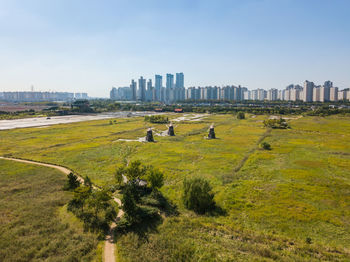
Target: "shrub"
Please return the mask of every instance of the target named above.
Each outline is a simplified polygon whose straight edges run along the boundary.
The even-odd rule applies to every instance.
[[[164,177],[163,173],[158,170],[153,168],[149,168],[148,173],[148,175],[147,179],[150,184],[150,186],[152,189],[153,190],[157,190],[163,186],[164,182]]]
[[[245,119],[245,115],[244,112],[238,112],[237,117],[237,119]]]
[[[136,219],[137,207],[136,202],[134,198],[134,194],[133,189],[131,185],[127,185],[124,189],[122,201],[122,208],[125,213],[125,217],[127,221],[131,224],[135,222],[136,222],[137,218]]]
[[[265,150],[271,150],[271,145],[270,144],[266,142],[262,142],[260,146],[262,147],[260,148],[263,148]]]
[[[67,179],[66,184],[65,184],[63,189],[66,190],[73,190],[80,186],[80,183],[77,176],[72,173],[70,173],[67,175]]]
[[[272,119],[264,120],[264,126],[267,127],[275,129],[285,129],[290,128],[289,124],[287,123],[285,119],[279,118],[281,119]]]
[[[87,231],[95,232],[99,234],[99,237],[103,237],[104,234],[108,231],[110,222],[114,221],[117,215],[115,204],[112,199],[108,191],[106,190],[93,191],[90,187],[86,186],[78,186],[74,191],[73,199],[68,203],[68,210],[75,214],[84,224],[84,229]]]
[[[306,243],[309,244],[313,243],[312,242],[312,239],[309,237],[306,238]]]
[[[183,183],[184,190],[183,195],[183,201],[186,208],[194,211],[197,213],[202,214],[213,209],[215,207],[215,203],[213,199],[215,195],[211,191],[212,189],[209,183],[205,180],[201,178],[196,178],[188,180],[186,178]]]
[[[161,115],[153,115],[151,116],[145,116],[144,119],[146,122],[154,123],[158,123],[162,124],[167,123],[169,122],[168,117]]]

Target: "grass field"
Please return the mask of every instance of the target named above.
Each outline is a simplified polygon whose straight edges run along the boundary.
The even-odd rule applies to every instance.
[[[97,254],[98,239],[92,234],[83,232],[81,223],[76,221],[73,215],[66,212],[64,204],[71,198],[70,193],[62,192],[62,187],[65,181],[65,176],[61,173],[52,169],[8,161],[0,159],[0,261],[6,262],[23,261],[100,261],[101,254]]]
[[[180,216],[164,218],[163,223],[150,228],[145,237],[136,232],[118,236],[118,255],[121,261],[181,261],[281,260],[288,261],[350,261],[350,255],[350,127],[350,116],[307,117],[291,120],[292,129],[271,131],[264,128],[262,122],[268,116],[259,116],[238,121],[233,115],[209,115],[200,122],[183,121],[175,125],[176,137],[155,137],[157,143],[124,142],[117,139],[136,139],[145,135],[145,129],[150,125],[141,118],[117,119],[117,124],[110,125],[108,120],[85,122],[41,128],[20,129],[0,132],[0,154],[19,157],[65,165],[84,175],[89,175],[96,184],[105,185],[113,182],[115,169],[124,159],[139,160],[157,167],[164,171],[166,178],[162,193],[178,206]],[[181,200],[182,181],[184,177],[202,176],[209,180],[216,194],[215,199],[227,214],[212,216],[198,216],[184,209]],[[217,140],[205,140],[210,123],[215,123]],[[261,150],[257,145],[263,140],[269,142],[273,148],[269,151]],[[156,130],[166,130],[164,125],[151,124]]]

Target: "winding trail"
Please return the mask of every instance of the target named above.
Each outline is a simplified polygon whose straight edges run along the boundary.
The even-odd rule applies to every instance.
[[[116,223],[114,222],[110,225],[110,229],[107,235],[105,240],[104,253],[104,262],[114,262],[116,261],[115,252],[114,235],[114,231],[116,227]],[[1,157],[0,155],[0,159],[19,162],[24,163],[37,165],[46,167],[53,168],[67,175],[72,172],[74,173],[73,171],[65,167],[64,167],[57,165],[44,163],[30,160],[27,160],[15,158]],[[117,222],[122,217],[124,213],[122,209],[119,209],[119,211],[117,215]],[[113,197],[113,199],[119,206],[120,207],[122,203],[121,202],[120,198]],[[84,180],[83,177],[77,176],[79,181],[83,184]],[[93,189],[99,190],[99,188],[93,185]]]

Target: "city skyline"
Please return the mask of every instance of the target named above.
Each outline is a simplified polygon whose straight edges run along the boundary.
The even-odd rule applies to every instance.
[[[66,0],[49,2],[41,0],[34,1],[4,0],[0,2],[1,43],[0,47],[0,91],[21,91],[28,90],[32,84],[38,90],[51,90],[65,92],[72,90],[89,93],[92,97],[108,97],[110,86],[122,86],[135,76],[153,76],[153,71],[165,76],[167,72],[176,72],[183,71],[186,75],[186,87],[192,86],[227,85],[235,82],[253,89],[262,88],[267,89],[272,88],[281,89],[290,83],[301,83],[308,78],[321,83],[326,79],[333,79],[337,86],[344,88],[350,87],[350,76],[347,71],[350,66],[350,19],[347,13],[350,7],[350,2],[345,0],[325,1],[280,0],[214,1],[186,1],[182,0],[174,2],[157,0],[145,1],[105,1],[99,2],[78,0],[73,2]]]
[[[147,80],[147,89],[145,88],[146,80],[142,75],[138,80],[139,85],[138,88],[136,82],[133,78],[129,87],[112,87],[110,94],[110,99],[124,101],[134,101],[147,102],[156,101],[171,104],[180,101],[188,100],[199,101],[213,100],[232,101],[257,100],[264,101],[288,101],[319,102],[327,102],[348,101],[350,98],[350,88],[340,88],[334,85],[332,81],[327,80],[321,85],[316,85],[313,81],[304,80],[303,85],[295,84],[290,84],[283,89],[271,88],[266,90],[261,88],[255,89],[249,89],[240,85],[210,86],[199,86],[185,87],[184,80],[184,73],[176,73],[176,78],[174,83],[174,75],[170,73],[166,73],[166,82],[164,87],[161,75],[154,74],[155,85],[152,85],[152,79]]]

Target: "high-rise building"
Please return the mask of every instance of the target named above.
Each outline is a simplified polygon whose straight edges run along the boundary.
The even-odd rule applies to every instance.
[[[330,101],[338,101],[338,87],[331,87],[330,90]]]
[[[162,76],[160,75],[155,75],[155,101],[162,101],[161,94],[161,90],[163,85],[162,82]]]
[[[276,89],[272,89],[268,90],[267,96],[267,100],[272,101],[273,101],[277,100],[278,96],[278,90]]]
[[[130,87],[132,95],[132,101],[136,101],[137,99],[137,83],[133,80],[132,79]]]
[[[251,100],[251,91],[248,90],[244,92],[244,100]]]
[[[181,73],[176,73],[176,83],[175,87],[178,88],[184,88],[184,75],[181,71]]]
[[[263,89],[258,89],[257,92],[258,90],[258,95],[257,100],[263,101],[267,96],[267,92]]]
[[[319,101],[323,102],[330,101],[330,89],[333,85],[334,84],[330,81],[326,81],[322,87],[321,86],[320,93],[320,97]]]
[[[110,92],[110,99],[113,100],[117,100],[117,88],[113,87]]]
[[[314,87],[313,90],[313,97],[312,101],[314,102],[318,102],[322,100],[320,100],[321,96],[321,86],[316,86],[318,87]]]
[[[301,100],[302,87],[298,85],[295,85],[293,89],[290,89],[290,101],[296,101]]]
[[[167,90],[169,88],[174,88],[174,75],[170,74],[166,74],[166,86]]]
[[[32,102],[53,101],[72,101],[75,97],[74,93],[62,92],[35,92],[33,91],[29,92],[23,91],[25,92],[19,91],[21,92],[4,92],[2,93],[2,97],[5,101],[24,102]]]
[[[252,90],[251,93],[251,100],[258,100],[258,90]]]
[[[173,91],[174,85],[174,75],[170,74],[167,74],[166,77],[166,83],[165,98],[165,102],[170,103],[168,102],[173,102],[175,97],[174,96],[174,89]]]
[[[313,95],[314,83],[306,80],[304,83],[303,94],[303,101],[306,102],[312,102],[313,100]]]
[[[138,91],[139,95],[138,100],[142,101],[146,101],[146,79],[145,79],[141,76],[138,81],[139,89]]]
[[[152,81],[150,78],[147,83],[146,97],[146,101],[152,101],[153,99],[153,90]]]
[[[345,90],[338,91],[338,100],[349,100],[350,98],[350,93],[349,89],[350,91],[349,87],[348,89],[343,89]]]
[[[322,86],[330,88],[333,87],[333,82],[329,81],[325,81],[324,85]]]

